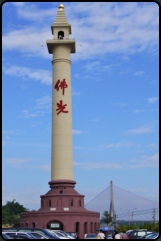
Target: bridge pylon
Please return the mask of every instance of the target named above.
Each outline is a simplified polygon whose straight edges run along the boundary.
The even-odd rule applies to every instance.
[[[110,212],[109,212],[111,217],[112,217],[115,222],[115,229],[116,227],[116,215],[114,206],[113,191],[113,183],[114,182],[110,181]]]

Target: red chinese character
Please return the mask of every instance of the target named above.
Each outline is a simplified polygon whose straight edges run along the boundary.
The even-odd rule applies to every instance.
[[[63,96],[64,94],[64,89],[68,87],[68,84],[67,86],[66,82],[64,78],[63,81],[61,83],[59,87],[61,87],[62,90],[63,88]]]
[[[68,87],[67,83],[66,82],[64,78],[63,81],[60,82],[60,80],[57,81],[54,88],[57,89],[58,92],[60,86],[61,89],[63,89],[63,96],[64,94],[64,89]],[[59,86],[59,84],[60,84],[60,85]]]
[[[57,89],[58,92],[60,85],[59,87],[60,80],[58,80],[57,83],[56,83],[54,88]]]
[[[68,105],[67,104],[63,105],[63,101],[61,100],[60,99],[60,103],[61,104],[57,103],[58,109],[56,109],[57,112],[59,109],[59,113],[58,111],[57,115],[61,112],[66,113],[68,113],[68,111],[64,111],[64,109],[67,107],[64,107]]]

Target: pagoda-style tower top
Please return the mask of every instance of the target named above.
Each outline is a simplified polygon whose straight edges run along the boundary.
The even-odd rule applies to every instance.
[[[64,7],[61,3],[59,6],[59,11],[58,9],[57,14],[54,24],[55,25],[64,23],[62,24],[68,24],[68,22],[65,14]]]
[[[51,25],[52,34],[54,35],[54,39],[69,39],[69,34],[71,34],[71,25],[69,24],[68,23],[65,13],[63,4],[60,4],[59,6],[59,10],[57,12],[56,18],[54,23],[55,24]]]
[[[53,53],[53,49],[58,45],[66,44],[71,46],[71,50],[70,53],[75,53],[75,40],[73,39],[69,39],[69,34],[71,34],[71,25],[69,24],[68,23],[64,9],[64,5],[62,4],[60,4],[57,13],[54,24],[52,26],[51,24],[51,29],[53,36],[53,40],[48,40],[46,41],[48,48],[49,53],[51,54]]]

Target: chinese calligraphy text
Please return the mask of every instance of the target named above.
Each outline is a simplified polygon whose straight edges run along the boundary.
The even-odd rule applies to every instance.
[[[60,87],[63,91],[63,92],[62,92],[64,96],[64,93],[65,88],[69,87],[68,86],[64,78],[63,81],[60,82],[60,80],[57,81],[54,88],[57,89],[58,92]]]
[[[60,99],[60,103],[57,103],[58,109],[55,110],[60,112],[57,113],[57,115],[61,113],[61,112],[66,113],[68,113],[68,111],[64,111],[65,107],[66,109],[67,104],[63,105],[63,101],[61,100]]]

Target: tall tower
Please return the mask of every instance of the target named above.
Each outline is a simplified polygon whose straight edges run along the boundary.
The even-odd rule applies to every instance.
[[[51,159],[51,181],[48,183],[51,189],[44,195],[40,195],[41,201],[41,206],[38,211],[32,212],[21,213],[21,227],[31,227],[58,230],[63,230],[66,232],[78,232],[80,236],[80,239],[83,239],[85,233],[94,233],[100,226],[99,218],[101,213],[89,211],[84,208],[84,195],[79,194],[74,188],[76,183],[73,179],[73,159],[72,136],[72,119],[71,96],[71,76],[70,65],[71,67],[70,53],[75,53],[75,39],[69,39],[69,34],[71,34],[71,26],[68,22],[65,15],[64,6],[60,3],[55,21],[51,28],[53,36],[54,36],[52,40],[46,40],[49,54],[53,54],[52,65],[52,136]]]
[[[63,4],[60,4],[55,21],[51,28],[53,36],[53,40],[48,40],[46,41],[49,53],[53,54],[52,67],[52,137],[51,160],[51,180],[66,179],[73,180],[73,158],[72,135],[72,116],[71,93],[71,72],[70,68],[71,62],[70,57],[70,53],[75,53],[75,39],[69,39],[69,34],[71,34],[71,26],[68,22],[65,13]]]

